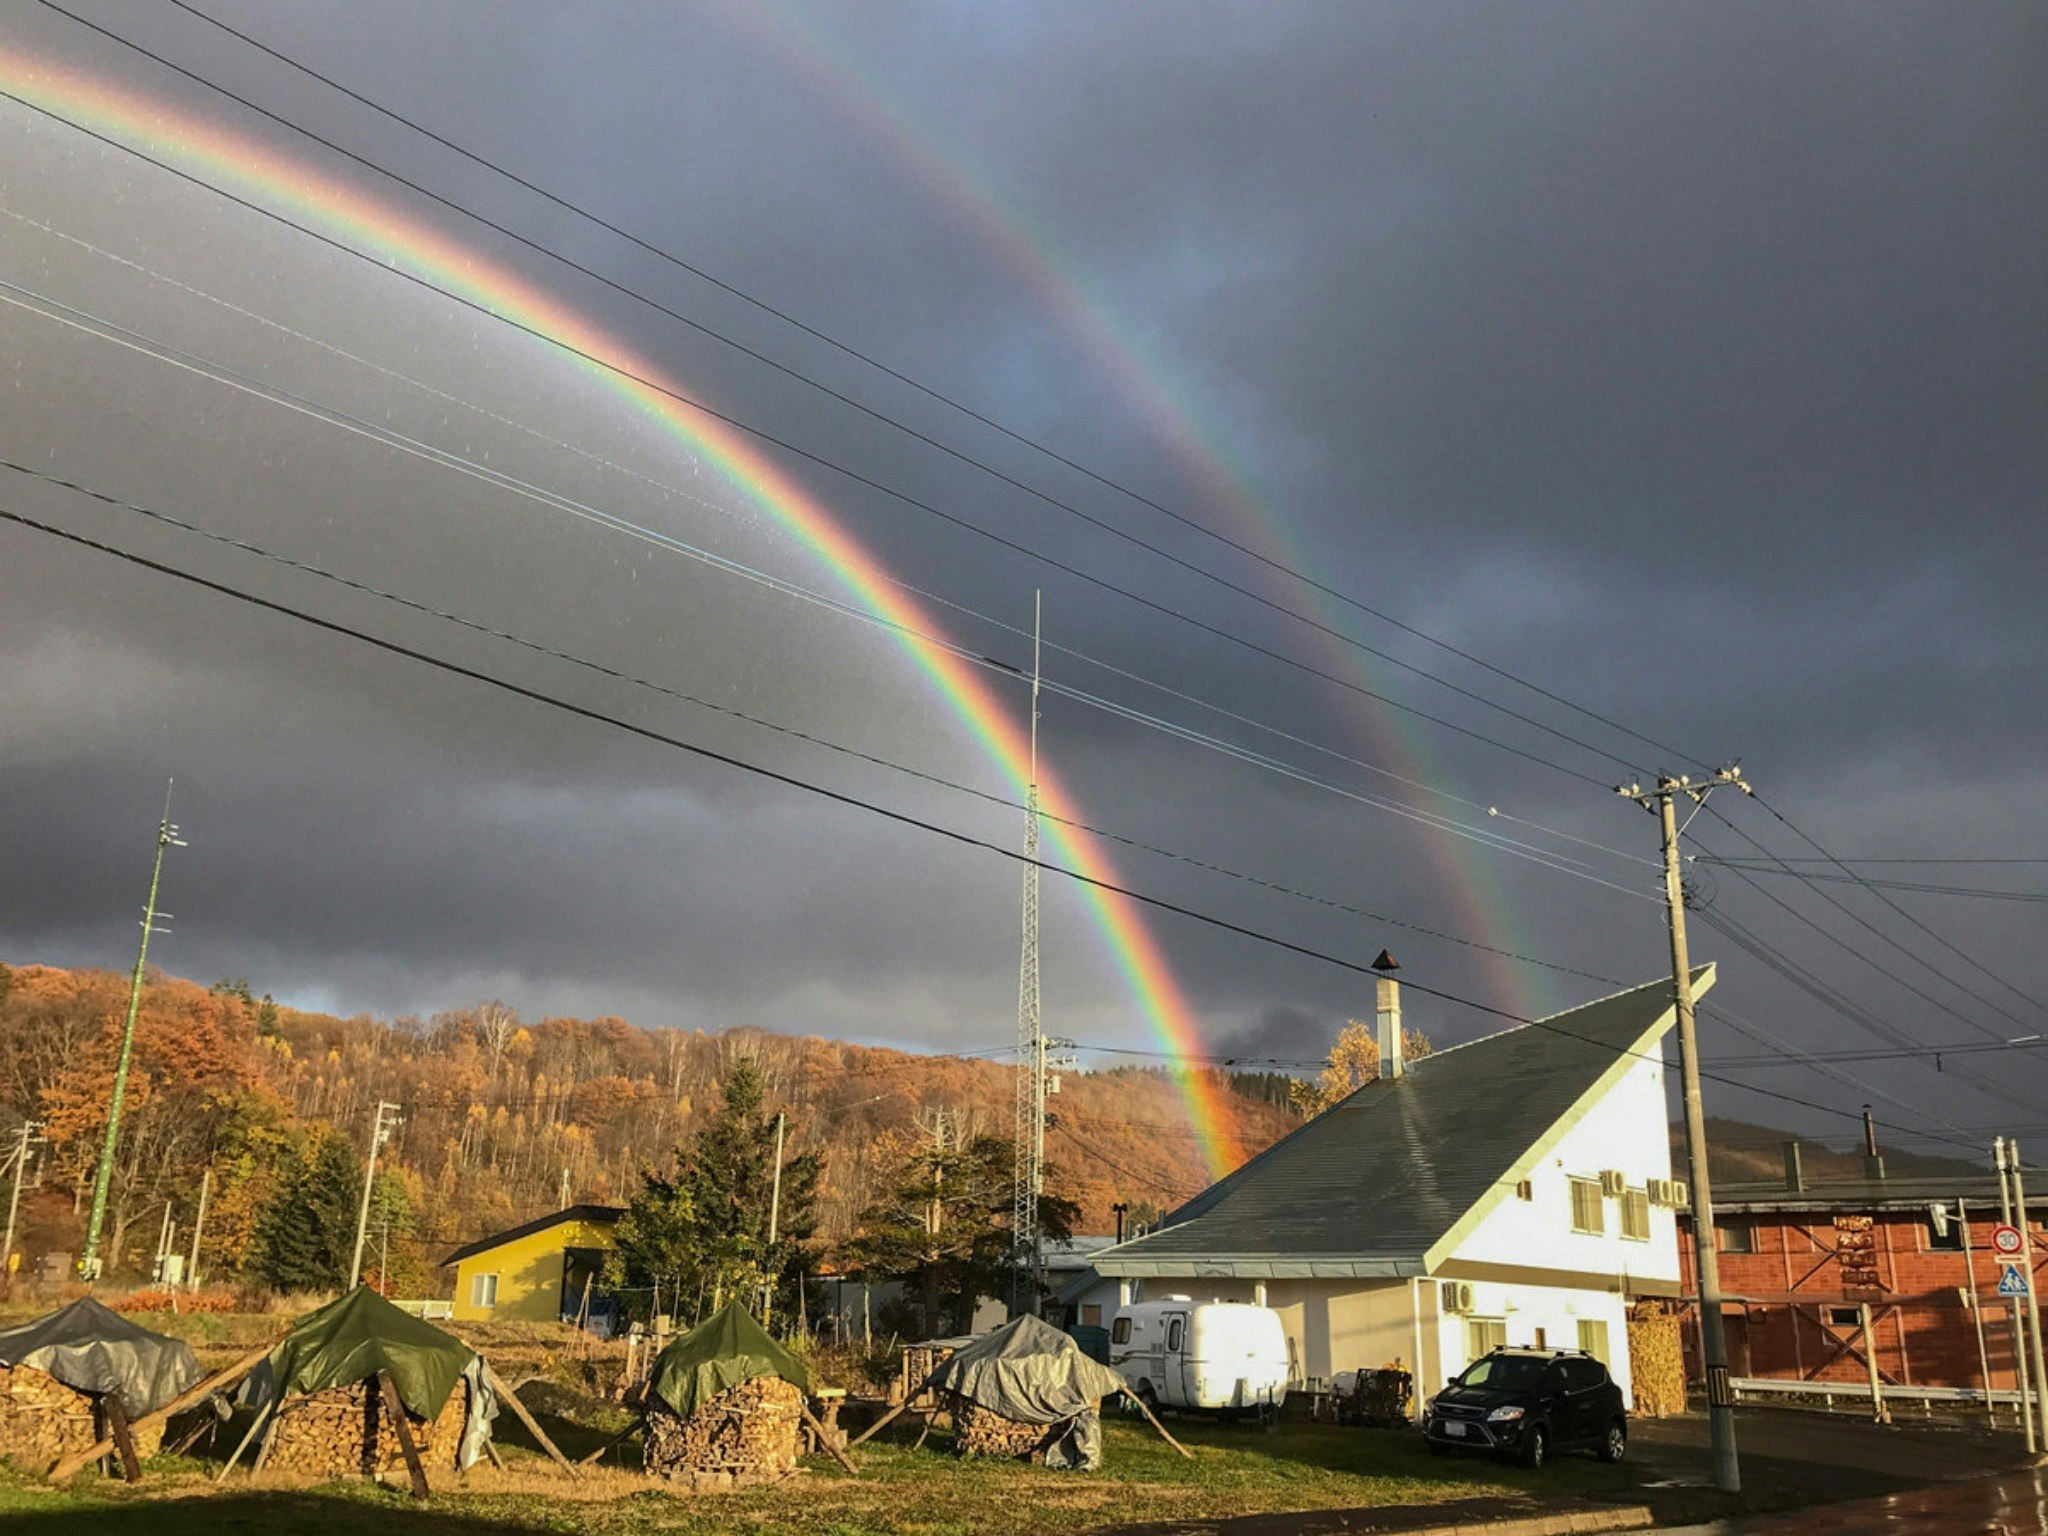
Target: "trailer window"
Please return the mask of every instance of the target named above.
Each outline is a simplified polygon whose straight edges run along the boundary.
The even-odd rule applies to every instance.
[[[1131,1319],[1127,1316],[1119,1316],[1113,1321],[1111,1335],[1112,1343],[1119,1345],[1127,1344],[1130,1338],[1131,1330]]]
[[[1176,1317],[1169,1322],[1167,1341],[1168,1352],[1179,1352],[1183,1349],[1185,1324],[1182,1318]]]

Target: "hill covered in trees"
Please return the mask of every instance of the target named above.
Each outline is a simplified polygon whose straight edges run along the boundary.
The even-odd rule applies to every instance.
[[[384,1263],[396,1288],[433,1295],[446,1284],[437,1260],[454,1245],[578,1200],[621,1202],[715,1116],[742,1060],[759,1075],[767,1111],[787,1111],[792,1152],[816,1155],[815,1240],[822,1254],[853,1238],[862,1213],[886,1201],[902,1147],[942,1112],[957,1146],[1010,1132],[1013,1070],[1002,1060],[918,1054],[740,1028],[720,1033],[641,1029],[618,1017],[525,1019],[497,1000],[423,1018],[336,1017],[280,1006],[239,980],[202,985],[152,971],[143,994],[103,1247],[110,1274],[146,1273],[168,1207],[187,1252],[203,1178],[209,1186],[199,1265],[208,1280],[337,1285],[346,1266],[370,1125],[380,1099],[401,1105],[402,1123],[381,1156],[365,1268]],[[48,1138],[31,1169],[17,1246],[30,1254],[80,1251],[128,991],[126,975],[26,965],[0,971],[0,1131],[36,1119]],[[1052,1191],[1075,1205],[1074,1231],[1109,1232],[1119,1200],[1142,1219],[1202,1189],[1209,1173],[1183,1113],[1180,1087],[1161,1068],[1125,1067],[1066,1075],[1048,1145]],[[1298,1124],[1281,1078],[1218,1075],[1247,1155]]]

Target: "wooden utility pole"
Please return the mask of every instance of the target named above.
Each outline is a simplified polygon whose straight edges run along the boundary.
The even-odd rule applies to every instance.
[[[2021,1417],[2024,1421],[2026,1448],[2030,1456],[2037,1451],[2037,1428],[2034,1407],[2034,1391],[2041,1384],[2030,1381],[2023,1313],[2020,1300],[2017,1296],[2009,1298],[2013,1361],[2020,1398]],[[2006,1163],[2004,1137],[1996,1137],[1994,1141],[1994,1162],[1999,1178],[2002,1225],[2013,1225],[2015,1217]]]
[[[2040,1442],[2048,1445],[2048,1391],[2038,1390],[2041,1383],[2048,1382],[2048,1365],[2044,1365],[2044,1352],[2032,1257],[2031,1227],[2026,1208],[2020,1157],[2016,1140],[2007,1140],[2005,1147],[2011,1174],[2015,1223],[2021,1234],[2021,1266],[2028,1283],[2025,1299],[2029,1325],[2031,1365],[2037,1388],[2035,1405],[2040,1427]]]
[[[170,846],[186,847],[178,835],[179,829],[168,820],[173,782],[167,786],[163,818],[160,823],[149,891],[142,921],[142,937],[131,981],[131,993],[109,1101],[107,1122],[95,1179],[93,1199],[84,1250],[79,1265],[80,1276],[89,1282],[99,1279],[101,1268],[99,1245],[111,1185],[121,1115],[144,979],[149,938],[156,929],[158,895],[164,852]]]
[[[762,1321],[765,1329],[771,1317],[775,1277],[774,1253],[779,1229],[779,1204],[786,1116],[784,1111],[778,1111],[776,1119],[770,1216],[765,1261],[764,1291],[762,1309]]]
[[[32,1142],[39,1140],[40,1124],[33,1121],[24,1121],[19,1133],[16,1150],[13,1157],[14,1175],[10,1196],[4,1241],[0,1241],[0,1281],[11,1275],[11,1262],[19,1199],[25,1175]]]
[[[209,1167],[202,1172],[202,1182],[193,1229],[190,1258],[186,1277],[188,1289],[196,1290],[200,1282],[199,1262],[200,1256],[200,1245],[210,1192],[211,1172]]]
[[[1702,1353],[1706,1372],[1713,1479],[1718,1490],[1739,1493],[1741,1484],[1729,1373],[1694,1015],[1694,1001],[1685,923],[1685,903],[1679,842],[1683,828],[1677,823],[1674,801],[1681,794],[1701,806],[1713,789],[1727,786],[1752,794],[1737,766],[1730,766],[1695,784],[1688,776],[1660,776],[1656,788],[1645,791],[1638,783],[1619,787],[1617,792],[1659,815],[1676,1021],[1682,1075]]]
[[[349,1271],[344,1278],[344,1289],[352,1290],[360,1281],[362,1273],[362,1259],[367,1235],[368,1221],[379,1150],[400,1123],[397,1104],[380,1101],[376,1108],[357,1226]]]

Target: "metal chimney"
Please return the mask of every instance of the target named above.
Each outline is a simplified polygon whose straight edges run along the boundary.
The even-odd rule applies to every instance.
[[[1376,1028],[1379,1057],[1379,1076],[1382,1081],[1396,1081],[1403,1075],[1405,1068],[1402,1044],[1400,988],[1392,973],[1400,967],[1390,952],[1383,950],[1373,964],[1373,969],[1378,973],[1376,1005]]]
[[[1886,1179],[1885,1162],[1879,1152],[1871,1106],[1867,1104],[1862,1107],[1865,1141],[1864,1174],[1866,1179],[1874,1182]]]
[[[1785,1189],[1790,1192],[1804,1192],[1805,1186],[1800,1142],[1794,1140],[1783,1143]]]

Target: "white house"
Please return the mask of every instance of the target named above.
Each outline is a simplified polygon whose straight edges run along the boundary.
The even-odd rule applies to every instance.
[[[1662,1040],[1675,1022],[1671,983],[1661,980],[1404,1064],[1399,1053],[1399,988],[1381,981],[1379,1028],[1383,1074],[1169,1215],[1158,1229],[1094,1256],[1095,1270],[1122,1285],[1122,1298],[1258,1301],[1281,1312],[1298,1383],[1398,1361],[1417,1375],[1417,1407],[1469,1362],[1501,1343],[1591,1350],[1629,1392],[1626,1319],[1632,1298],[1679,1294],[1676,1212],[1683,1190],[1671,1180]],[[1695,971],[1696,994],[1713,985],[1712,966]]]

